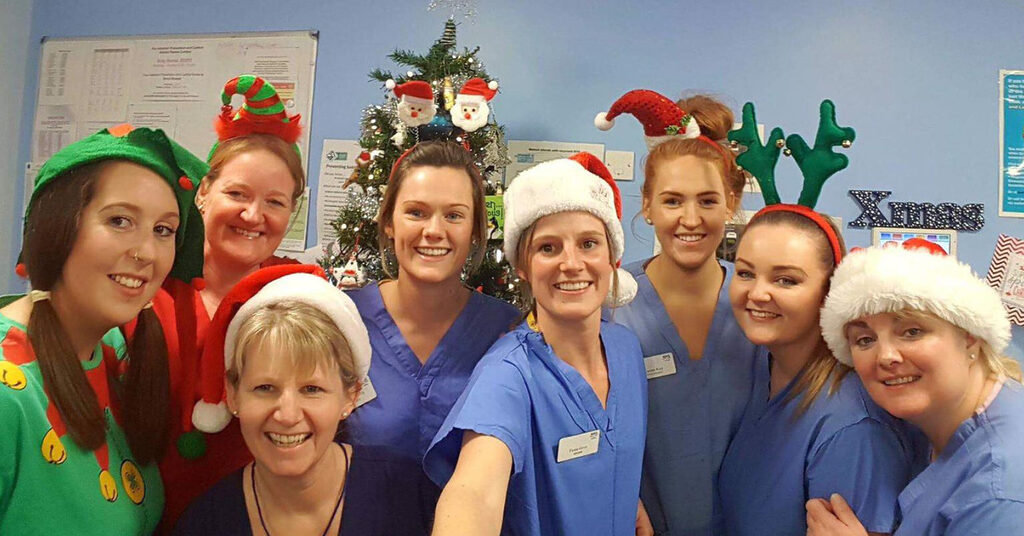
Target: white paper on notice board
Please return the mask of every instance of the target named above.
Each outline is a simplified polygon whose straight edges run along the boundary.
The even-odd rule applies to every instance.
[[[352,197],[362,189],[354,184],[348,188],[342,188],[345,182],[356,168],[356,158],[363,151],[356,140],[324,139],[320,168],[316,214],[318,225],[318,243],[324,247],[336,239],[336,235],[330,224],[351,201]]]
[[[605,148],[604,144],[568,142],[533,141],[523,140],[510,140],[508,143],[510,163],[505,169],[505,185],[521,172],[537,164],[551,160],[569,157],[576,153],[583,151],[590,152],[603,161],[605,157]]]

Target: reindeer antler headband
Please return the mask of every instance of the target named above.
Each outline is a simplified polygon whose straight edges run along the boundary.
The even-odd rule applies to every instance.
[[[809,146],[798,133],[785,137],[782,129],[777,127],[772,130],[767,143],[762,144],[757,132],[754,104],[749,102],[744,105],[741,128],[729,132],[728,139],[735,145],[743,145],[747,149],[736,158],[737,163],[751,174],[759,183],[766,206],[755,215],[752,220],[766,213],[778,211],[794,212],[808,218],[818,225],[828,238],[837,266],[842,258],[842,249],[837,235],[825,217],[814,210],[824,184],[830,177],[848,166],[849,158],[832,150],[837,146],[850,147],[855,138],[854,128],[838,126],[835,117],[835,105],[827,99],[820,104],[820,118],[813,149]],[[794,158],[803,176],[803,186],[797,204],[782,203],[775,184],[774,170],[782,149]]]

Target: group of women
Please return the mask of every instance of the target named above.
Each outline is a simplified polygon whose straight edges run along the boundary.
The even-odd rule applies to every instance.
[[[610,534],[915,534],[1010,534],[1024,515],[1024,396],[1019,365],[1002,356],[1010,326],[996,294],[964,266],[926,243],[851,252],[829,219],[804,206],[771,205],[749,220],[733,264],[715,258],[725,227],[740,206],[744,178],[724,140],[734,118],[726,106],[704,95],[672,103],[675,128],[644,122],[652,147],[646,159],[642,214],[662,249],[655,257],[620,267],[624,246],[620,192],[600,160],[586,153],[537,165],[514,178],[505,192],[504,253],[521,280],[525,312],[465,287],[462,274],[479,266],[487,237],[482,177],[462,145],[440,141],[417,143],[393,167],[378,219],[380,248],[391,278],[345,293],[328,284],[321,269],[273,258],[305,183],[297,148],[299,118],[287,116],[269,83],[244,75],[227,83],[216,144],[205,164],[158,131],[116,126],[67,146],[42,167],[26,212],[23,257],[32,292],[0,300],[0,453],[0,534],[63,533],[72,519],[76,534]],[[237,92],[247,100],[237,111],[229,103]]]

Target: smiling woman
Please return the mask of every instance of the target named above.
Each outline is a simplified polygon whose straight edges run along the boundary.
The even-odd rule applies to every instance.
[[[836,357],[856,370],[872,399],[892,415],[907,420],[927,436],[932,448],[931,464],[899,494],[899,506],[903,519],[896,535],[996,534],[1018,533],[1024,514],[1024,458],[1019,447],[1024,440],[1024,395],[1019,364],[1001,355],[1010,339],[1010,324],[997,292],[973,274],[970,267],[945,254],[939,246],[915,238],[898,247],[869,249],[853,253],[837,270],[820,320],[824,335]],[[845,496],[807,503],[808,534],[823,535],[865,534],[859,512],[849,512]]]
[[[623,251],[619,190],[604,165],[593,154],[581,153],[569,159],[549,161],[524,171],[514,179],[505,194],[504,253],[530,291],[524,300],[532,304],[528,320],[497,341],[485,355],[429,448],[423,464],[433,481],[443,486],[433,535],[633,534],[638,525],[640,477],[646,421],[646,390],[639,344],[630,330],[601,320],[601,307],[627,304],[636,292],[630,275],[616,269]]]
[[[28,296],[0,299],[0,425],[9,432],[0,445],[0,534],[16,534],[66,531],[68,515],[74,516],[76,534],[151,534],[158,523],[165,498],[156,464],[166,447],[170,397],[166,343],[149,306],[168,274],[187,281],[198,274],[198,263],[187,254],[201,245],[201,227],[193,202],[194,189],[206,166],[159,131],[121,126],[82,139],[55,154],[40,170],[27,212],[23,256],[33,289]],[[137,319],[130,346],[116,327]],[[50,496],[61,489],[59,501]]]
[[[769,355],[759,362],[754,379],[754,394],[722,463],[720,484],[726,533],[735,535],[800,534],[807,532],[804,505],[808,500],[840,494],[850,498],[852,507],[874,533],[889,534],[897,524],[896,496],[910,478],[919,453],[904,425],[874,405],[859,378],[829,352],[819,326],[819,311],[829,287],[829,279],[846,252],[840,234],[830,219],[802,205],[771,205],[752,218],[737,248],[736,273],[729,290],[733,313],[750,342],[767,347]]]
[[[372,355],[366,330],[351,299],[327,282],[318,266],[290,265],[262,269],[246,277],[226,296],[212,323],[209,343],[223,361],[226,404],[237,419],[246,444],[255,462],[228,476],[197,500],[180,519],[174,533],[188,536],[219,535],[325,534],[375,536],[414,534],[419,528],[415,498],[391,486],[396,482],[406,486],[414,484],[418,466],[393,459],[383,452],[334,442],[340,424],[352,413]]]
[[[344,438],[355,446],[374,447],[395,452],[401,459],[419,465],[428,446],[487,348],[512,325],[518,313],[511,305],[466,287],[463,276],[478,268],[485,250],[486,226],[482,178],[470,153],[455,142],[431,141],[414,145],[395,162],[378,218],[378,239],[385,270],[393,279],[372,283],[349,293],[366,323],[373,351],[366,389],[373,393],[347,423]],[[418,469],[412,486],[404,486],[403,492],[424,506],[415,517],[421,526],[409,536],[428,533],[440,490]]]

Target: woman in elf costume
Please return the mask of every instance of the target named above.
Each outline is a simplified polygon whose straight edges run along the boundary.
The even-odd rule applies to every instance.
[[[274,86],[257,76],[244,75],[228,81],[221,96],[223,107],[214,124],[219,138],[208,155],[209,168],[198,189],[196,204],[205,224],[204,267],[201,281],[166,285],[170,300],[162,295],[155,305],[168,338],[173,340],[170,366],[173,404],[171,439],[175,448],[169,449],[160,466],[167,493],[166,524],[169,528],[191,500],[222,478],[252,460],[235,423],[229,426],[229,415],[219,399],[200,402],[203,382],[220,385],[222,376],[204,369],[217,363],[205,363],[202,356],[208,325],[222,298],[245,276],[261,267],[289,261],[272,256],[283,238],[306,185],[297,142],[301,132],[298,116],[288,116]],[[236,110],[230,105],[233,95],[243,95],[244,103]]]
[[[732,153],[722,142],[733,125],[733,113],[723,104],[702,94],[675,103],[651,90],[636,90],[626,93],[594,121],[599,128],[609,128],[617,115],[630,112],[641,121],[650,152],[646,159],[642,209],[645,222],[653,226],[660,254],[624,267],[637,279],[638,298],[605,318],[633,329],[642,344],[648,380],[649,412],[643,483],[640,494],[656,534],[689,535],[721,534],[722,518],[717,489],[718,474],[722,459],[750,397],[755,363],[763,350],[748,341],[733,318],[727,294],[734,271],[732,263],[715,258],[729,219],[739,208],[745,180]]]
[[[40,170],[25,216],[23,259],[33,289],[27,296],[2,298],[0,312],[0,429],[0,534],[149,535],[159,522],[165,498],[156,464],[166,448],[170,397],[166,343],[150,302],[168,275],[187,282],[201,273],[202,224],[193,199],[206,165],[158,131],[122,125],[87,137],[59,151]],[[128,344],[116,328],[135,319],[134,335]]]

